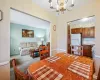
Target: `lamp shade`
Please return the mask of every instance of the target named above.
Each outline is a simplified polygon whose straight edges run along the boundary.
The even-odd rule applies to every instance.
[[[41,38],[41,41],[44,41],[44,38]]]

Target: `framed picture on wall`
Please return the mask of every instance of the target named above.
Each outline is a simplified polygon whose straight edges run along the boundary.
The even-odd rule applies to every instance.
[[[0,9],[0,22],[3,18],[3,13]]]
[[[34,30],[32,30],[22,29],[22,37],[26,37],[33,38],[34,36]]]

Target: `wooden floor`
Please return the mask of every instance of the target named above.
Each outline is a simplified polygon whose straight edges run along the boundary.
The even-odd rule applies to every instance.
[[[10,64],[7,64],[3,66],[0,66],[0,80],[10,80]]]

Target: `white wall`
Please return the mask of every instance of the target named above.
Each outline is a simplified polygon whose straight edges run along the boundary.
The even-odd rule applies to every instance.
[[[50,42],[50,28],[46,29],[46,41],[49,42]]]
[[[52,27],[50,28],[51,34],[51,38],[52,50],[54,49],[53,53],[57,51],[55,50],[58,46],[58,49],[65,50],[67,49],[67,22],[70,21],[77,19],[78,19],[89,16],[94,15],[96,16],[96,55],[100,55],[100,35],[99,37],[100,31],[100,21],[99,23],[100,19],[100,11],[99,13],[100,7],[100,0],[93,0],[96,2],[88,4],[87,6],[85,5],[84,7],[78,8],[77,9],[70,12],[65,13],[65,14],[58,17],[57,26],[57,32],[55,31],[53,31],[52,26],[55,25],[56,25],[56,19],[55,15],[50,12],[48,12],[45,10],[41,8],[33,3],[32,4],[32,0],[0,0],[0,8],[3,12],[3,19],[4,17],[3,21],[0,21],[0,63],[7,61],[10,59],[10,7],[14,8],[27,13],[38,17],[51,22],[50,26]],[[99,58],[95,58],[96,64],[96,71],[98,71],[98,67],[100,63],[100,59]],[[0,80],[4,80],[5,79],[0,79]],[[1,74],[4,75],[6,74]],[[56,43],[57,41],[57,45]],[[10,80],[9,78],[8,80]]]
[[[8,8],[9,5],[7,0],[2,0],[2,3],[1,0],[0,1],[0,10],[2,10],[3,14],[3,19],[4,20],[0,21],[0,63],[3,62],[9,61],[10,57],[10,35],[9,37],[10,33],[10,18],[9,14],[10,16],[9,7]]]
[[[6,61],[9,61],[10,59],[10,7],[11,7],[13,8],[21,11],[32,15],[43,19],[49,21],[50,23],[51,39],[51,45],[52,49],[56,47],[56,42],[55,44],[56,40],[56,32],[53,31],[52,26],[55,25],[56,25],[56,16],[50,12],[46,11],[46,10],[41,8],[33,3],[32,4],[32,0],[0,0],[0,8],[3,12],[3,19],[4,20],[0,21],[0,63],[2,63]],[[20,20],[20,17],[19,18]]]
[[[11,9],[10,12],[10,20],[13,24],[14,23],[30,26],[33,27],[46,29],[50,28],[50,22],[36,17],[28,15],[24,13]]]
[[[51,40],[50,38],[51,44],[51,52],[53,48],[54,50],[57,46],[57,40],[56,31],[53,31],[53,25],[56,25],[56,18],[55,14],[54,14],[51,12],[49,12],[42,8],[33,3],[32,0],[10,0],[10,7],[11,7],[24,12],[32,15],[40,18],[46,20],[50,22],[50,30],[51,34],[50,32]]]
[[[0,10],[4,11],[3,12],[3,19],[4,20],[0,21],[0,69],[3,69],[3,74],[1,70],[0,75],[0,80],[10,80],[10,67],[9,67],[6,69],[5,67],[1,68],[1,65],[8,63],[10,59],[10,7],[14,8],[21,11],[32,15],[37,17],[41,18],[50,22],[50,27],[51,35],[50,33],[51,37],[51,46],[52,48],[50,49],[56,48],[56,41],[57,43],[56,39],[57,41],[56,37],[57,39],[56,35],[56,31],[53,31],[52,26],[55,25],[56,25],[56,17],[53,13],[52,15],[52,12],[49,12],[41,8],[33,3],[32,4],[32,0],[0,0]],[[8,78],[4,79],[6,78],[2,75],[4,75]],[[20,20],[20,17],[19,18]]]
[[[50,30],[50,22],[39,18],[35,16],[30,15],[19,11],[18,10],[10,9],[10,22],[13,23],[24,25],[33,27],[37,28],[46,29],[46,40],[47,42],[50,41],[50,36],[49,38]]]
[[[80,7],[64,14],[65,15],[60,15],[57,20],[57,47],[58,49],[67,50],[67,22],[78,19],[90,16],[95,15],[96,19],[96,24],[95,22],[96,28],[96,32],[95,37],[96,35],[96,42],[95,40],[96,46],[96,55],[99,56],[100,56],[100,10],[99,12],[100,8],[100,0],[94,0],[94,2],[87,5],[85,5],[82,7]],[[100,67],[100,61],[99,63],[100,59],[99,58],[95,58],[96,73],[97,75],[98,69],[99,65]]]

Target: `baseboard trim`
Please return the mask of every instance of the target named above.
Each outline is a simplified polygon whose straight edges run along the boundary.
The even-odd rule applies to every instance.
[[[66,50],[62,49],[52,49],[51,51],[63,52],[66,52]]]
[[[60,51],[66,52],[66,50],[62,49],[57,49]]]
[[[58,49],[53,49],[50,51],[56,51]]]
[[[96,58],[100,58],[100,56],[96,55],[95,56]]]
[[[9,61],[5,61],[5,62],[0,63],[0,67],[1,66],[5,65],[9,63]]]

